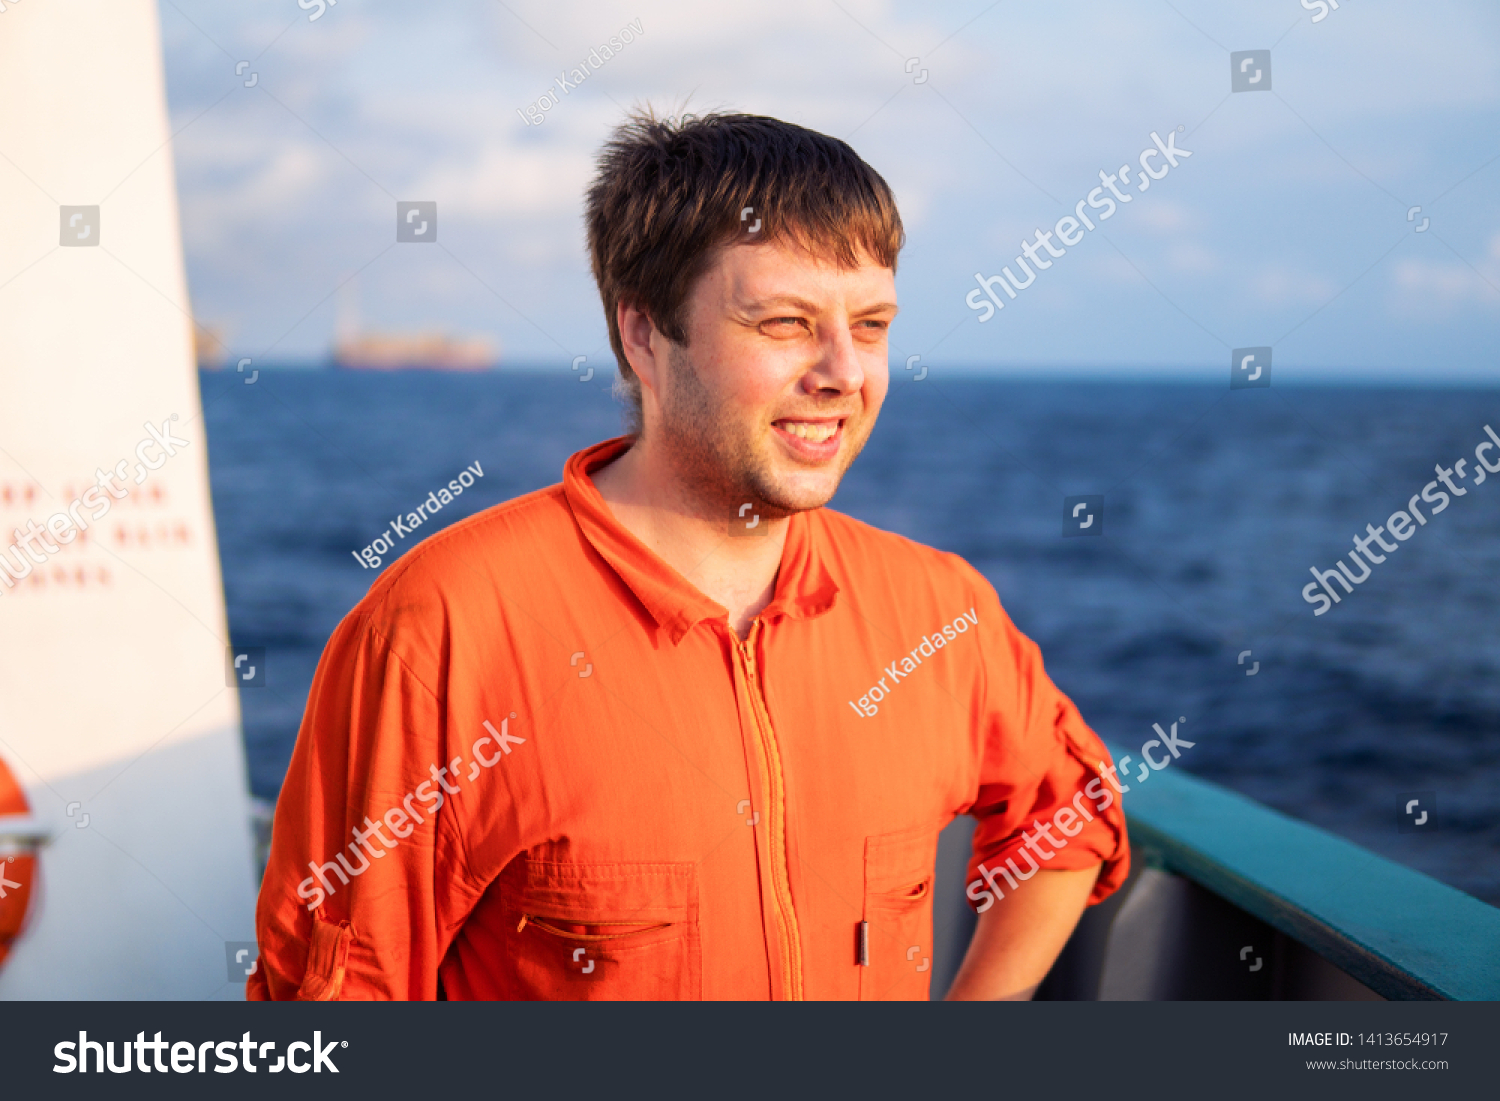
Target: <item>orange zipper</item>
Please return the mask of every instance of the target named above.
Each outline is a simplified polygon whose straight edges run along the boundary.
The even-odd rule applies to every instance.
[[[784,988],[788,1000],[803,1000],[803,982],[799,935],[796,916],[790,893],[785,827],[785,804],[784,781],[776,738],[767,711],[754,657],[754,646],[761,624],[756,618],[746,640],[737,640],[737,650],[745,673],[757,735],[757,747],[767,783],[766,787],[769,803],[767,824],[769,831],[774,914],[782,950]]]

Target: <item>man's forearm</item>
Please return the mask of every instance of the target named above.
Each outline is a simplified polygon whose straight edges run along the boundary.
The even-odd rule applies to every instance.
[[[1044,870],[981,915],[959,972],[947,995],[947,1000],[1028,1000],[1054,963],[1080,918],[1100,870],[1098,865],[1080,870]]]

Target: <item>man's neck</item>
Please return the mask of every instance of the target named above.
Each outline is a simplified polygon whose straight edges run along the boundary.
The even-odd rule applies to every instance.
[[[638,442],[615,460],[591,474],[592,481],[616,520],[703,593],[726,608],[730,627],[744,640],[754,618],[772,599],[789,521],[761,519],[757,526],[765,528],[763,535],[730,536],[730,515],[715,517],[716,504],[698,500],[674,469],[650,448]]]

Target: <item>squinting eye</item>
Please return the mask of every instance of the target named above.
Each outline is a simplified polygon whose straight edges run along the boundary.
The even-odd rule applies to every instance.
[[[806,325],[805,319],[798,317],[782,317],[768,319],[762,323],[763,327],[776,328],[786,332]]]

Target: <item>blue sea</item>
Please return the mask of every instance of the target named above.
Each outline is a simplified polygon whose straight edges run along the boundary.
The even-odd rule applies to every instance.
[[[1017,625],[1040,644],[1051,675],[1105,740],[1132,749],[1183,715],[1182,737],[1195,741],[1178,765],[1496,904],[1500,904],[1500,476],[1472,486],[1473,452],[1488,422],[1500,433],[1500,390],[1281,387],[1230,391],[1225,383],[1035,381],[930,373],[926,379],[895,378],[878,428],[831,505],[878,526],[962,555],[990,579]],[[213,494],[234,644],[267,647],[268,688],[241,692],[253,792],[274,801],[287,765],[315,666],[330,632],[378,576],[353,555],[473,462],[485,475],[431,523],[398,544],[381,569],[434,529],[558,479],[569,454],[621,430],[606,378],[581,384],[569,371],[458,373],[264,369],[250,386],[240,374],[203,372]],[[1300,595],[1312,566],[1328,570],[1369,524],[1379,525],[1459,457],[1468,459],[1471,489],[1398,546],[1361,586],[1321,617]],[[1103,494],[1099,536],[1063,537],[1066,496]],[[1431,829],[1399,830],[1406,797],[1432,793]]]

